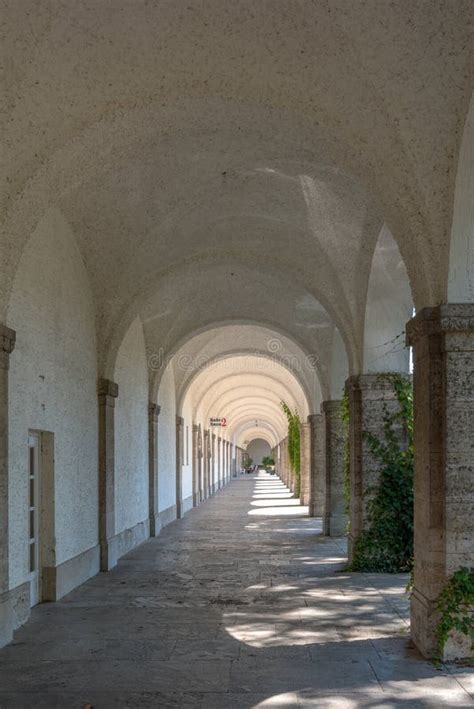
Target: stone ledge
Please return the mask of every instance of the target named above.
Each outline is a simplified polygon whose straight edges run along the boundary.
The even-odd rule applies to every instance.
[[[43,569],[42,588],[42,600],[47,601],[56,601],[87,581],[94,576],[100,571],[100,546],[97,545],[89,549],[62,563],[55,567],[46,567]]]
[[[149,519],[147,519],[138,523],[134,526],[126,529],[116,535],[115,536],[117,547],[117,558],[120,558],[145,541],[150,538],[149,525]]]
[[[182,500],[181,505],[181,514],[184,516],[193,506],[193,497],[192,495]]]
[[[15,630],[28,621],[31,612],[30,603],[30,582],[26,581],[13,589],[0,594],[0,648],[13,641],[13,635]]]
[[[158,513],[157,519],[159,519],[161,524],[160,529],[166,526],[177,519],[177,509],[175,504]]]

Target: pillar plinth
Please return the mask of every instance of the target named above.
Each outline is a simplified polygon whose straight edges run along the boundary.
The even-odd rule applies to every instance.
[[[100,562],[101,570],[107,571],[117,565],[118,553],[115,535],[115,401],[119,392],[117,383],[107,379],[100,379],[98,386],[99,412],[99,526]]]
[[[325,458],[325,474],[326,478],[323,529],[325,535],[338,537],[346,535],[348,519],[346,509],[346,500],[344,494],[345,456],[345,437],[344,426],[341,416],[341,400],[328,400],[321,404],[324,418]]]
[[[310,473],[309,496],[309,515],[313,517],[323,517],[325,502],[325,490],[326,486],[325,473],[325,463],[324,416],[321,414],[312,414],[308,416],[310,447]]]
[[[149,518],[150,536],[155,537],[160,533],[161,525],[158,508],[158,418],[160,411],[160,406],[150,401],[148,408],[149,436]]]
[[[407,341],[414,349],[415,468],[414,540],[415,552],[414,587],[411,602],[411,619],[412,637],[419,650],[429,658],[436,653],[435,630],[439,619],[435,609],[436,601],[449,576],[462,566],[474,567],[474,304],[448,304],[433,308],[424,308],[407,325]],[[445,649],[445,660],[471,656],[470,643],[461,636],[449,640]]]

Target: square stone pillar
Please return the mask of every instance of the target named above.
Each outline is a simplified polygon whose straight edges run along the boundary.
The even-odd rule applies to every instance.
[[[158,499],[158,418],[160,411],[160,406],[150,401],[148,408],[148,434],[149,456],[149,518],[150,536],[154,537],[159,535],[161,528],[161,524],[159,516]]]
[[[414,347],[415,473],[414,496],[414,535],[415,553],[414,588],[411,599],[411,626],[413,640],[423,654],[430,658],[436,651],[435,630],[438,620],[435,608],[436,600],[450,575],[462,566],[474,567],[474,304],[448,304],[433,308],[424,308],[407,324],[407,342]],[[449,641],[445,649],[445,659],[466,657],[471,654],[468,642]]]
[[[208,499],[210,492],[210,459],[211,455],[210,438],[210,434],[209,430],[204,430],[204,462],[203,460],[204,467],[204,484],[203,493],[204,499]]]
[[[300,500],[302,505],[309,505],[310,484],[311,466],[311,427],[309,422],[302,422],[300,425]]]
[[[193,506],[198,506],[202,499],[201,472],[202,457],[201,426],[193,423],[192,456],[193,502]]]
[[[385,411],[391,414],[400,408],[391,382],[383,378],[383,374],[365,374],[350,377],[346,382],[349,399],[350,490],[350,526],[348,551],[349,563],[353,560],[354,544],[367,526],[367,504],[370,499],[369,490],[378,482],[380,471],[380,462],[375,459],[364,436],[364,432],[369,432],[382,440],[384,439],[384,421]],[[399,430],[401,444],[403,437],[403,430],[400,425]],[[396,432],[397,426],[393,425]]]
[[[213,494],[215,490],[216,476],[216,434],[212,433],[211,436],[211,467],[210,476],[209,495]]]
[[[223,465],[222,446],[222,440],[219,436],[217,439],[217,474],[214,487],[214,493],[222,486],[222,476],[221,474]]]
[[[176,504],[177,518],[181,518],[183,514],[182,479],[182,468],[184,460],[184,419],[180,416],[176,416]]]
[[[10,642],[13,638],[13,612],[9,590],[9,455],[8,451],[9,421],[9,363],[10,355],[14,349],[17,333],[4,325],[0,325],[0,647]]]
[[[117,563],[118,555],[117,542],[115,534],[115,401],[119,392],[117,383],[107,379],[100,379],[98,386],[99,410],[99,526],[100,562],[102,571],[107,571],[113,568]]]
[[[326,400],[322,405],[324,418],[325,440],[325,470],[326,480],[325,491],[326,495],[323,524],[323,535],[340,537],[346,535],[348,520],[346,509],[346,501],[344,493],[345,457],[345,435],[344,424],[341,418],[341,400]]]
[[[312,414],[308,416],[308,422],[310,430],[310,474],[309,497],[309,515],[312,517],[323,517],[324,513],[326,492],[325,449],[325,436],[324,415],[320,414]]]

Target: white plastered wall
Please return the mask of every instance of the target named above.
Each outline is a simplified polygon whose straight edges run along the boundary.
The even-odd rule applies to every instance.
[[[397,245],[387,227],[384,227],[380,234],[374,254],[368,287],[364,334],[364,371],[370,373],[394,372],[405,373],[409,372],[409,350],[405,345],[405,325],[412,316],[413,304],[407,271]]]
[[[182,477],[182,492],[183,500],[186,499],[192,495],[192,424],[192,404],[188,397],[188,399],[183,406],[182,415],[184,420],[183,429],[183,456]]]
[[[119,388],[119,395],[115,404],[115,532],[119,533],[147,519],[148,515],[148,384],[147,363],[144,338],[140,320],[136,317],[125,336],[118,353],[115,371],[115,379]]]
[[[9,486],[10,588],[14,587],[26,580],[28,571],[28,429],[54,432],[55,462],[55,519],[56,561],[58,565],[96,545],[98,541],[98,514],[97,383],[95,321],[93,304],[87,274],[71,229],[58,210],[50,210],[40,222],[25,249],[16,274],[8,312],[8,325],[17,331],[16,347],[10,359]]]
[[[471,98],[470,107],[467,115],[459,157],[456,181],[450,250],[450,261],[448,291],[448,302],[458,303],[467,302],[474,302],[474,157],[474,93]]]
[[[161,380],[158,395],[158,403],[161,408],[158,420],[158,492],[159,512],[163,511],[176,504],[176,400],[174,376],[172,362],[167,367]]]

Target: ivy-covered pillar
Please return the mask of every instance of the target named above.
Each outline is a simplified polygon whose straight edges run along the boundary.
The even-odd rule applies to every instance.
[[[158,497],[158,418],[160,411],[160,406],[153,402],[149,402],[148,411],[148,421],[149,473],[149,518],[150,536],[154,537],[159,535],[161,528],[161,524],[159,516]]]
[[[324,513],[326,480],[325,469],[325,439],[324,416],[321,414],[310,414],[308,418],[310,445],[310,474],[309,497],[309,515],[313,517],[323,517]]]
[[[341,400],[327,400],[322,404],[325,445],[324,444],[325,467],[325,499],[323,525],[323,533],[328,536],[343,536],[347,529],[347,514],[346,510],[347,504],[344,490],[346,483],[345,477],[346,469],[346,444],[345,429],[341,414]]]
[[[398,411],[399,405],[393,385],[389,378],[381,374],[365,374],[351,377],[345,382],[349,399],[349,437],[350,459],[350,526],[348,550],[349,564],[354,560],[354,546],[368,526],[368,503],[372,496],[372,492],[379,479],[381,465],[371,451],[370,445],[364,433],[369,433],[381,441],[385,439],[384,430],[384,417]],[[396,424],[394,428],[402,443],[404,433],[401,424]]]
[[[414,503],[414,545],[415,551],[414,586],[411,601],[411,621],[412,637],[419,650],[429,658],[437,652],[436,629],[439,617],[436,611],[436,601],[450,576],[462,567],[474,567],[474,304],[447,304],[434,308],[424,308],[407,324],[407,342],[414,347],[414,428],[415,468]],[[469,641],[463,636],[449,640],[444,647],[444,659],[453,659],[472,655]]]
[[[309,422],[302,422],[300,425],[300,500],[302,505],[309,505],[310,497],[310,485],[311,463],[311,427]]]

